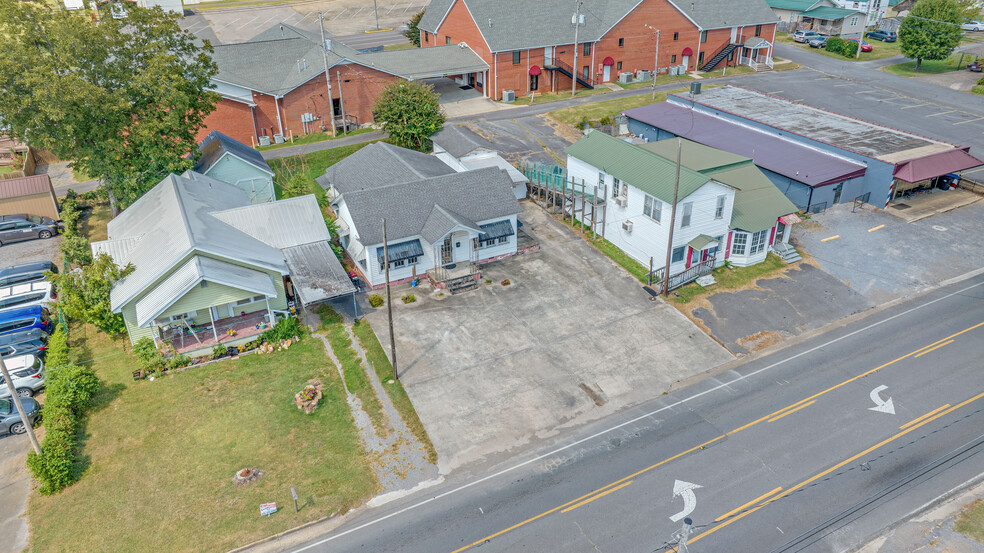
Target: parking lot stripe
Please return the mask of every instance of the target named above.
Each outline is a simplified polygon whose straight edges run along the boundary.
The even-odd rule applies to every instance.
[[[254,21],[260,17],[261,16],[255,16],[255,17],[247,21],[243,24],[238,27],[237,28],[237,29],[241,29],[249,25]]]
[[[413,5],[413,3],[411,2],[404,11],[404,15]]]
[[[938,112],[938,113],[926,115],[925,117],[932,117],[946,114],[955,112],[958,110],[950,110],[948,111]]]
[[[903,107],[900,109],[908,109],[925,106],[932,105],[928,103],[922,103],[920,104],[919,104]]]
[[[353,18],[356,17],[364,8],[364,7],[360,7],[359,10],[358,10],[351,16],[349,16]]]
[[[883,224],[868,229],[868,232],[871,232],[879,230],[885,227],[885,225]]]
[[[856,94],[865,94],[881,92],[878,90],[869,90],[867,91],[860,91],[854,93]]]
[[[971,122],[978,121],[984,119],[984,117],[979,117],[972,119],[955,123],[952,124],[954,125],[959,125]]]
[[[346,11],[347,11],[347,8],[343,8],[343,10],[336,15],[332,20],[334,21],[335,20],[339,17]]]
[[[825,242],[834,240],[840,238],[840,236],[838,235],[833,235],[835,236],[828,237],[821,240],[821,242]]]
[[[779,94],[783,92],[782,90],[778,90],[778,91],[767,92],[767,94],[772,95]]]
[[[832,85],[835,87],[851,86],[855,86],[855,83],[845,83],[847,84],[842,84]]]

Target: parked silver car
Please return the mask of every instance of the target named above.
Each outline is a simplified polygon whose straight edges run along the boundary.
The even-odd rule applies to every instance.
[[[4,362],[13,382],[17,395],[22,398],[33,397],[45,384],[45,372],[43,362],[33,354],[21,355],[15,355],[4,358]],[[0,376],[0,398],[11,396],[10,392],[5,382]]]
[[[0,246],[9,243],[35,239],[46,239],[58,234],[58,223],[50,218],[26,214],[21,215],[12,215],[0,216]]]
[[[11,434],[22,434],[26,432],[26,427],[11,399],[0,399],[0,434],[10,433]],[[33,425],[40,416],[41,405],[31,398],[22,398],[21,402],[27,416]]]

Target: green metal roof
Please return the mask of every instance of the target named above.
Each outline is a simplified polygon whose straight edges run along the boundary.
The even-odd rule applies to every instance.
[[[819,2],[816,0],[766,0],[767,4],[772,8],[794,11],[807,11]]]
[[[672,204],[676,166],[674,161],[641,147],[597,131],[592,131],[585,137],[565,149],[566,153],[591,165],[661,200]],[[680,171],[679,200],[687,197],[709,181],[709,177],[685,166]]]
[[[710,236],[704,234],[700,234],[689,242],[688,243],[689,246],[696,250],[702,250],[712,243],[718,243],[717,239]]]
[[[681,156],[682,165],[691,169],[702,172],[708,170],[749,163],[749,158],[721,150],[685,139],[682,141]],[[672,139],[647,143],[640,146],[643,148],[675,162],[676,157],[677,141]]]
[[[778,218],[784,215],[797,212],[798,208],[752,163],[705,172],[717,181],[736,188],[735,197],[730,226],[734,229],[754,232],[766,229],[775,225]]]
[[[857,10],[833,7],[828,7],[824,6],[815,8],[801,13],[801,17],[811,17],[815,19],[819,19],[835,21],[854,15],[861,13]]]

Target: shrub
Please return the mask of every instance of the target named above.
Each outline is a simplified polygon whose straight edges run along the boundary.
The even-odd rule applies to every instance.
[[[227,350],[226,350],[225,346],[219,345],[213,346],[211,358],[213,359],[217,359],[221,357],[226,354]]]
[[[42,454],[38,455],[32,451],[28,453],[27,465],[34,477],[40,481],[40,493],[50,495],[58,492],[75,481],[79,473],[75,470],[78,426],[86,408],[97,391],[100,383],[91,368],[80,366],[69,366],[48,372],[46,384],[46,400],[42,410],[42,416],[46,429],[45,437],[42,443]]]
[[[47,355],[45,363],[48,370],[57,369],[69,365],[67,338],[67,334],[60,324],[58,325],[50,337],[47,350]]]
[[[278,342],[281,340],[286,340],[303,334],[303,329],[297,317],[291,316],[282,318],[278,320],[274,327],[264,332],[261,336],[263,340],[270,342]]]
[[[828,51],[836,54],[840,54],[846,57],[854,57],[857,53],[859,43],[839,38],[840,37],[830,37],[827,41],[825,46]]]
[[[611,125],[613,124],[613,120],[611,116],[607,115],[605,116],[604,116],[599,120],[599,124],[603,126],[607,125]]]
[[[416,301],[416,299],[414,295],[410,293],[408,293],[401,297],[403,303],[406,304],[412,303]]]
[[[66,232],[63,241],[58,248],[66,255],[70,263],[81,266],[91,264],[93,259],[89,241],[83,236],[76,234]]]
[[[376,294],[371,294],[368,298],[369,303],[372,307],[376,308],[381,307],[384,303],[384,299],[382,295]]]
[[[146,373],[153,374],[159,374],[166,366],[166,360],[163,354],[158,349],[152,338],[142,338],[133,345],[133,350],[138,358],[140,366]]]

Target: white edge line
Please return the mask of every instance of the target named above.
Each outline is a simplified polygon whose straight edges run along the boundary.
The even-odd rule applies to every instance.
[[[984,284],[981,282],[964,288],[894,315],[789,357],[747,374],[739,376],[729,381],[626,421],[538,456],[460,486],[378,518],[297,549],[290,550],[295,553],[299,553],[360,530],[425,505],[431,502],[456,493],[521,468],[608,433],[688,402],[754,376],[848,338],[933,304],[957,295]]]

